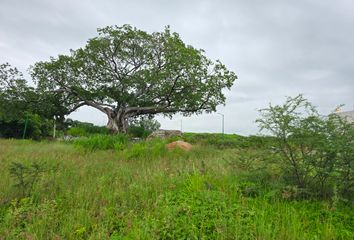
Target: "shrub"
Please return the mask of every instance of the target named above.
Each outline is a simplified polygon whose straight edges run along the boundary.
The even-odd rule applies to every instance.
[[[161,125],[160,124],[157,120],[144,117],[139,117],[141,118],[134,119],[130,122],[130,126],[129,127],[128,132],[131,136],[141,138],[145,138],[147,137],[153,132],[160,128]]]
[[[93,135],[89,137],[76,139],[73,142],[75,147],[82,149],[86,151],[106,150],[113,149],[122,150],[127,143],[128,143],[128,139],[126,135],[121,134],[113,135],[100,135],[96,134],[98,135]]]
[[[182,137],[183,140],[189,142],[193,144],[198,143],[203,145],[212,146],[219,148],[228,148],[239,147],[241,144],[241,142],[244,137],[234,134],[218,134],[202,133],[198,134],[194,133],[184,133]]]
[[[127,149],[125,153],[128,159],[142,158],[146,158],[148,159],[160,157],[164,155],[167,151],[165,146],[166,142],[160,139],[155,139],[152,141],[146,141],[134,144],[133,144],[131,148]]]
[[[74,127],[70,128],[67,132],[67,134],[71,136],[76,137],[88,136],[88,134],[85,130],[84,128],[77,127]]]
[[[194,144],[198,143],[199,144],[207,146],[211,146],[222,149],[231,148],[264,148],[273,144],[275,138],[267,136],[242,136],[235,134],[201,133],[185,133],[180,137],[175,137],[169,141],[173,141],[181,139],[190,143]]]
[[[67,130],[67,134],[72,136],[77,137],[88,136],[96,134],[109,134],[109,132],[107,128],[103,126],[95,126],[94,124],[90,123],[75,121],[73,121],[70,125],[72,126]]]
[[[321,117],[313,105],[300,95],[294,98],[288,98],[283,105],[269,106],[269,108],[260,110],[263,117],[257,120],[262,130],[266,130],[276,137],[277,151],[282,157],[285,180],[289,183],[297,186],[302,191],[314,196],[329,197],[331,196],[333,188],[337,187],[342,190],[343,195],[350,196],[353,192],[353,168],[354,156],[353,152],[354,136],[354,125],[333,114],[328,117]]]
[[[131,136],[141,138],[145,138],[151,134],[151,131],[147,131],[141,126],[136,126],[134,125],[129,127],[128,132]]]
[[[39,116],[40,115],[27,113],[25,118],[17,119],[13,119],[9,120],[0,118],[0,137],[9,138],[22,138],[24,132],[25,126],[27,121],[26,133],[24,137],[30,139],[38,140],[46,137],[51,136],[53,124],[52,121]]]
[[[29,164],[25,164],[17,162],[12,162],[9,169],[10,173],[10,175],[14,178],[16,182],[14,186],[19,190],[21,198],[22,197],[23,197],[31,195],[34,185],[40,180],[41,176],[45,173],[56,169],[58,167],[50,167],[45,164],[47,163],[39,162],[33,162]]]

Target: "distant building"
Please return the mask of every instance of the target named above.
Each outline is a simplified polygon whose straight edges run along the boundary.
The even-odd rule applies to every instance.
[[[336,112],[336,114],[351,123],[354,123],[354,110],[350,111],[342,112]]]

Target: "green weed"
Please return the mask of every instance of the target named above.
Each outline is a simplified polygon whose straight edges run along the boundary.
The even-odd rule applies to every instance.
[[[90,152],[98,150],[107,150],[112,149],[121,150],[125,147],[128,142],[128,140],[127,136],[123,135],[91,135],[93,136],[75,139],[73,143],[75,147],[76,147],[85,151],[89,151]]]
[[[0,173],[2,177],[0,184],[0,239],[239,239],[353,239],[354,233],[353,202],[344,202],[338,198],[327,200],[302,200],[296,197],[297,190],[282,184],[277,159],[266,158],[265,160],[259,156],[269,156],[268,151],[261,148],[253,150],[249,148],[227,149],[210,146],[195,146],[193,150],[187,153],[179,151],[167,151],[163,140],[127,145],[121,151],[93,151],[88,154],[78,150],[72,145],[58,142],[28,143],[24,144],[20,141],[0,140]],[[44,161],[50,165],[60,163],[60,167],[54,174],[45,173],[35,185],[29,197],[19,199],[15,193],[21,190],[13,187],[16,182],[8,170],[12,162],[18,162],[25,165],[36,161]]]

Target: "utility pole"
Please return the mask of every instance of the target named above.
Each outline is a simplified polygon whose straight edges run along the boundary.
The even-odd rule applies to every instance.
[[[180,130],[182,133],[182,119],[181,117],[180,124]]]

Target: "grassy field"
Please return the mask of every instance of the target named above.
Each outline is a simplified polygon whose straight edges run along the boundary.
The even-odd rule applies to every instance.
[[[0,239],[354,239],[354,210],[352,202],[342,203],[335,199],[319,201],[293,199],[291,189],[280,185],[281,174],[276,159],[270,155],[268,149],[252,147],[235,147],[221,148],[196,144],[192,152],[166,151],[163,142],[152,143],[148,146],[138,144],[117,150],[101,150],[90,152],[84,151],[64,142],[41,142],[14,140],[0,140]],[[33,176],[33,188],[25,184],[15,185],[21,180],[9,171],[14,162],[27,166],[35,162],[44,167],[43,173]],[[22,181],[32,181],[28,178]]]

